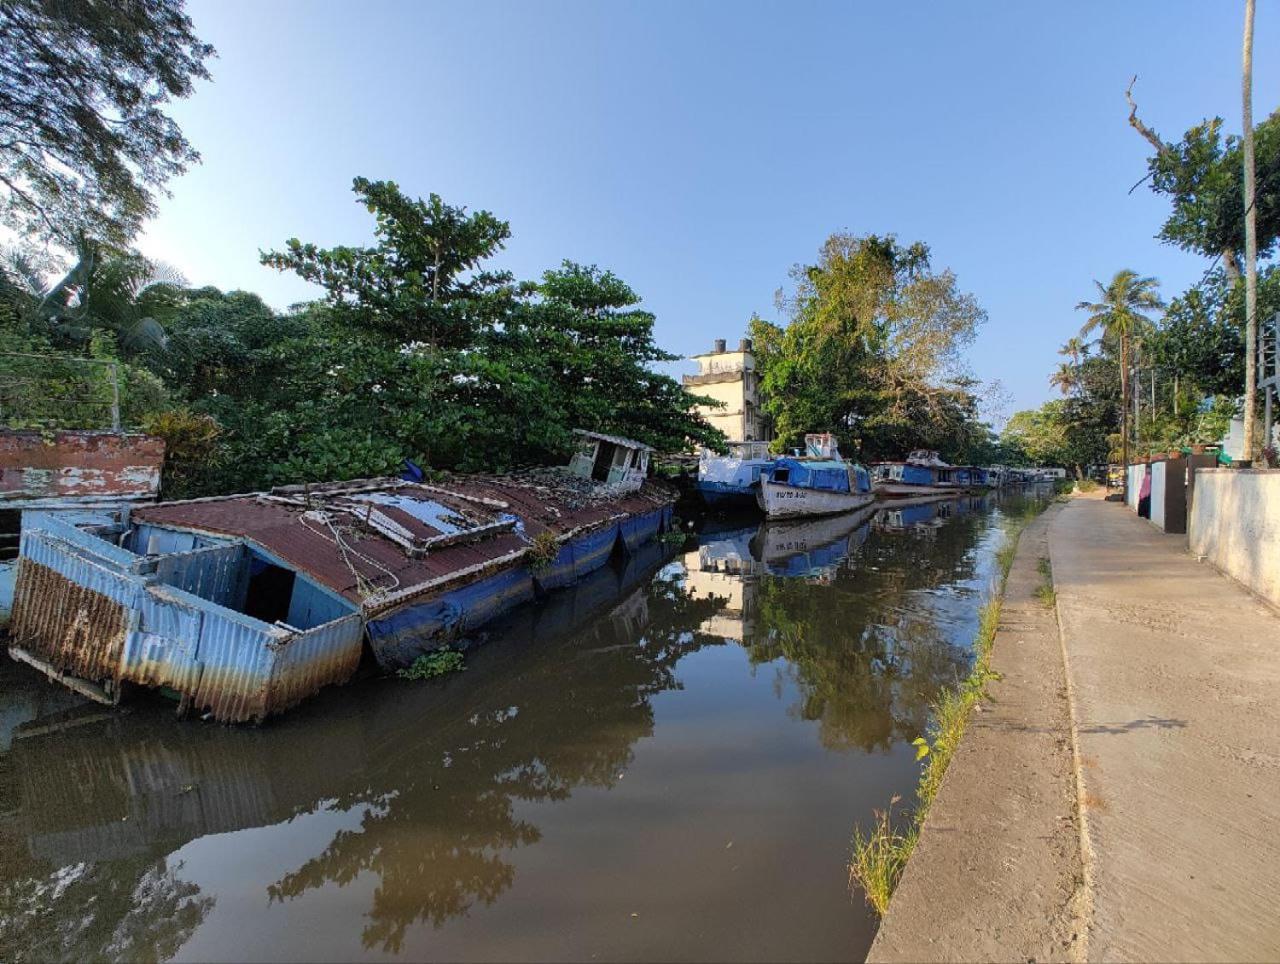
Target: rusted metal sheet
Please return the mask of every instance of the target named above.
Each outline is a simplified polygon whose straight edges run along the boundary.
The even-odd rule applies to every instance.
[[[14,642],[60,670],[95,682],[114,678],[125,638],[137,608],[141,584],[137,578],[116,568],[110,557],[118,549],[49,517],[36,516],[46,528],[24,530],[15,588],[14,609],[10,630]],[[101,542],[102,554],[93,554],[80,542]]]
[[[345,682],[358,666],[362,642],[362,621],[355,613],[306,631],[264,622],[162,580],[166,576],[226,600],[238,592],[238,574],[230,565],[233,554],[243,553],[243,546],[225,546],[150,561],[42,514],[33,514],[33,525],[24,532],[12,630],[14,645],[28,651],[55,671],[92,681],[125,681],[146,686],[167,687],[182,695],[197,712],[208,710],[218,720],[228,722],[258,720],[293,705],[325,685]]]
[[[506,564],[545,532],[563,540],[598,527],[607,527],[630,515],[647,515],[674,503],[674,493],[665,486],[648,482],[640,491],[612,498],[593,498],[581,488],[544,476],[528,479],[504,477],[457,476],[429,486],[389,479],[348,482],[347,488],[363,494],[374,492],[392,493],[403,499],[467,512],[470,522],[478,526],[498,517],[507,514],[517,520],[513,531],[489,532],[470,541],[444,545],[416,557],[375,530],[361,526],[359,515],[344,515],[341,525],[351,528],[360,556],[341,552],[330,529],[304,503],[292,504],[277,497],[245,496],[147,506],[134,511],[133,520],[147,527],[165,527],[244,538],[353,602],[376,609],[382,608],[382,597],[407,595],[414,586],[437,586],[457,573],[460,583],[486,577],[489,564]],[[339,487],[308,487],[302,497],[318,507]],[[421,536],[440,531],[405,513],[395,517]],[[288,499],[299,494],[291,487]]]
[[[28,506],[136,499],[145,500],[154,499],[159,491],[165,448],[163,439],[147,435],[67,431],[47,432],[0,430],[0,505]]]
[[[364,624],[360,614],[355,613],[296,635],[274,646],[274,662],[269,690],[267,713],[279,713],[295,705],[324,686],[344,683],[350,679],[358,667],[363,646]]]

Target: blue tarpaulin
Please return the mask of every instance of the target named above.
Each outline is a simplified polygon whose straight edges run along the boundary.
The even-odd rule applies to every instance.
[[[801,459],[782,457],[776,460],[771,471],[772,479],[795,487],[834,492],[850,492],[850,469],[856,478],[857,492],[870,491],[870,476],[861,466],[850,466],[842,461]]]

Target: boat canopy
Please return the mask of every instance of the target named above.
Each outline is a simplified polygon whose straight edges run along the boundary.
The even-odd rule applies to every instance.
[[[789,457],[779,457],[773,465],[771,477],[773,481],[807,489],[837,492],[870,492],[870,476],[865,468],[840,461],[820,459],[805,459]]]

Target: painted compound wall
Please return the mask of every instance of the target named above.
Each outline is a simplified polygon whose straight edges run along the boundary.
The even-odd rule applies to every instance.
[[[1190,552],[1210,562],[1271,602],[1280,605],[1280,471],[1217,469],[1198,469],[1196,473],[1193,503],[1189,512],[1188,531]]]

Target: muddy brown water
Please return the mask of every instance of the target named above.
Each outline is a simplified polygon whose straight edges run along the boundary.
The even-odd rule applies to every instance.
[[[991,588],[1002,527],[1027,506],[974,498],[914,509],[785,525],[712,521],[683,546],[660,545],[490,625],[467,653],[467,670],[441,681],[366,680],[327,693],[262,729],[176,722],[161,700],[138,700],[124,713],[86,705],[19,665],[0,663],[0,959],[332,960],[405,958],[451,960],[850,960],[864,957],[876,923],[846,879],[850,834],[897,793],[910,800],[917,771],[912,747],[939,687],[966,673],[979,606]]]

